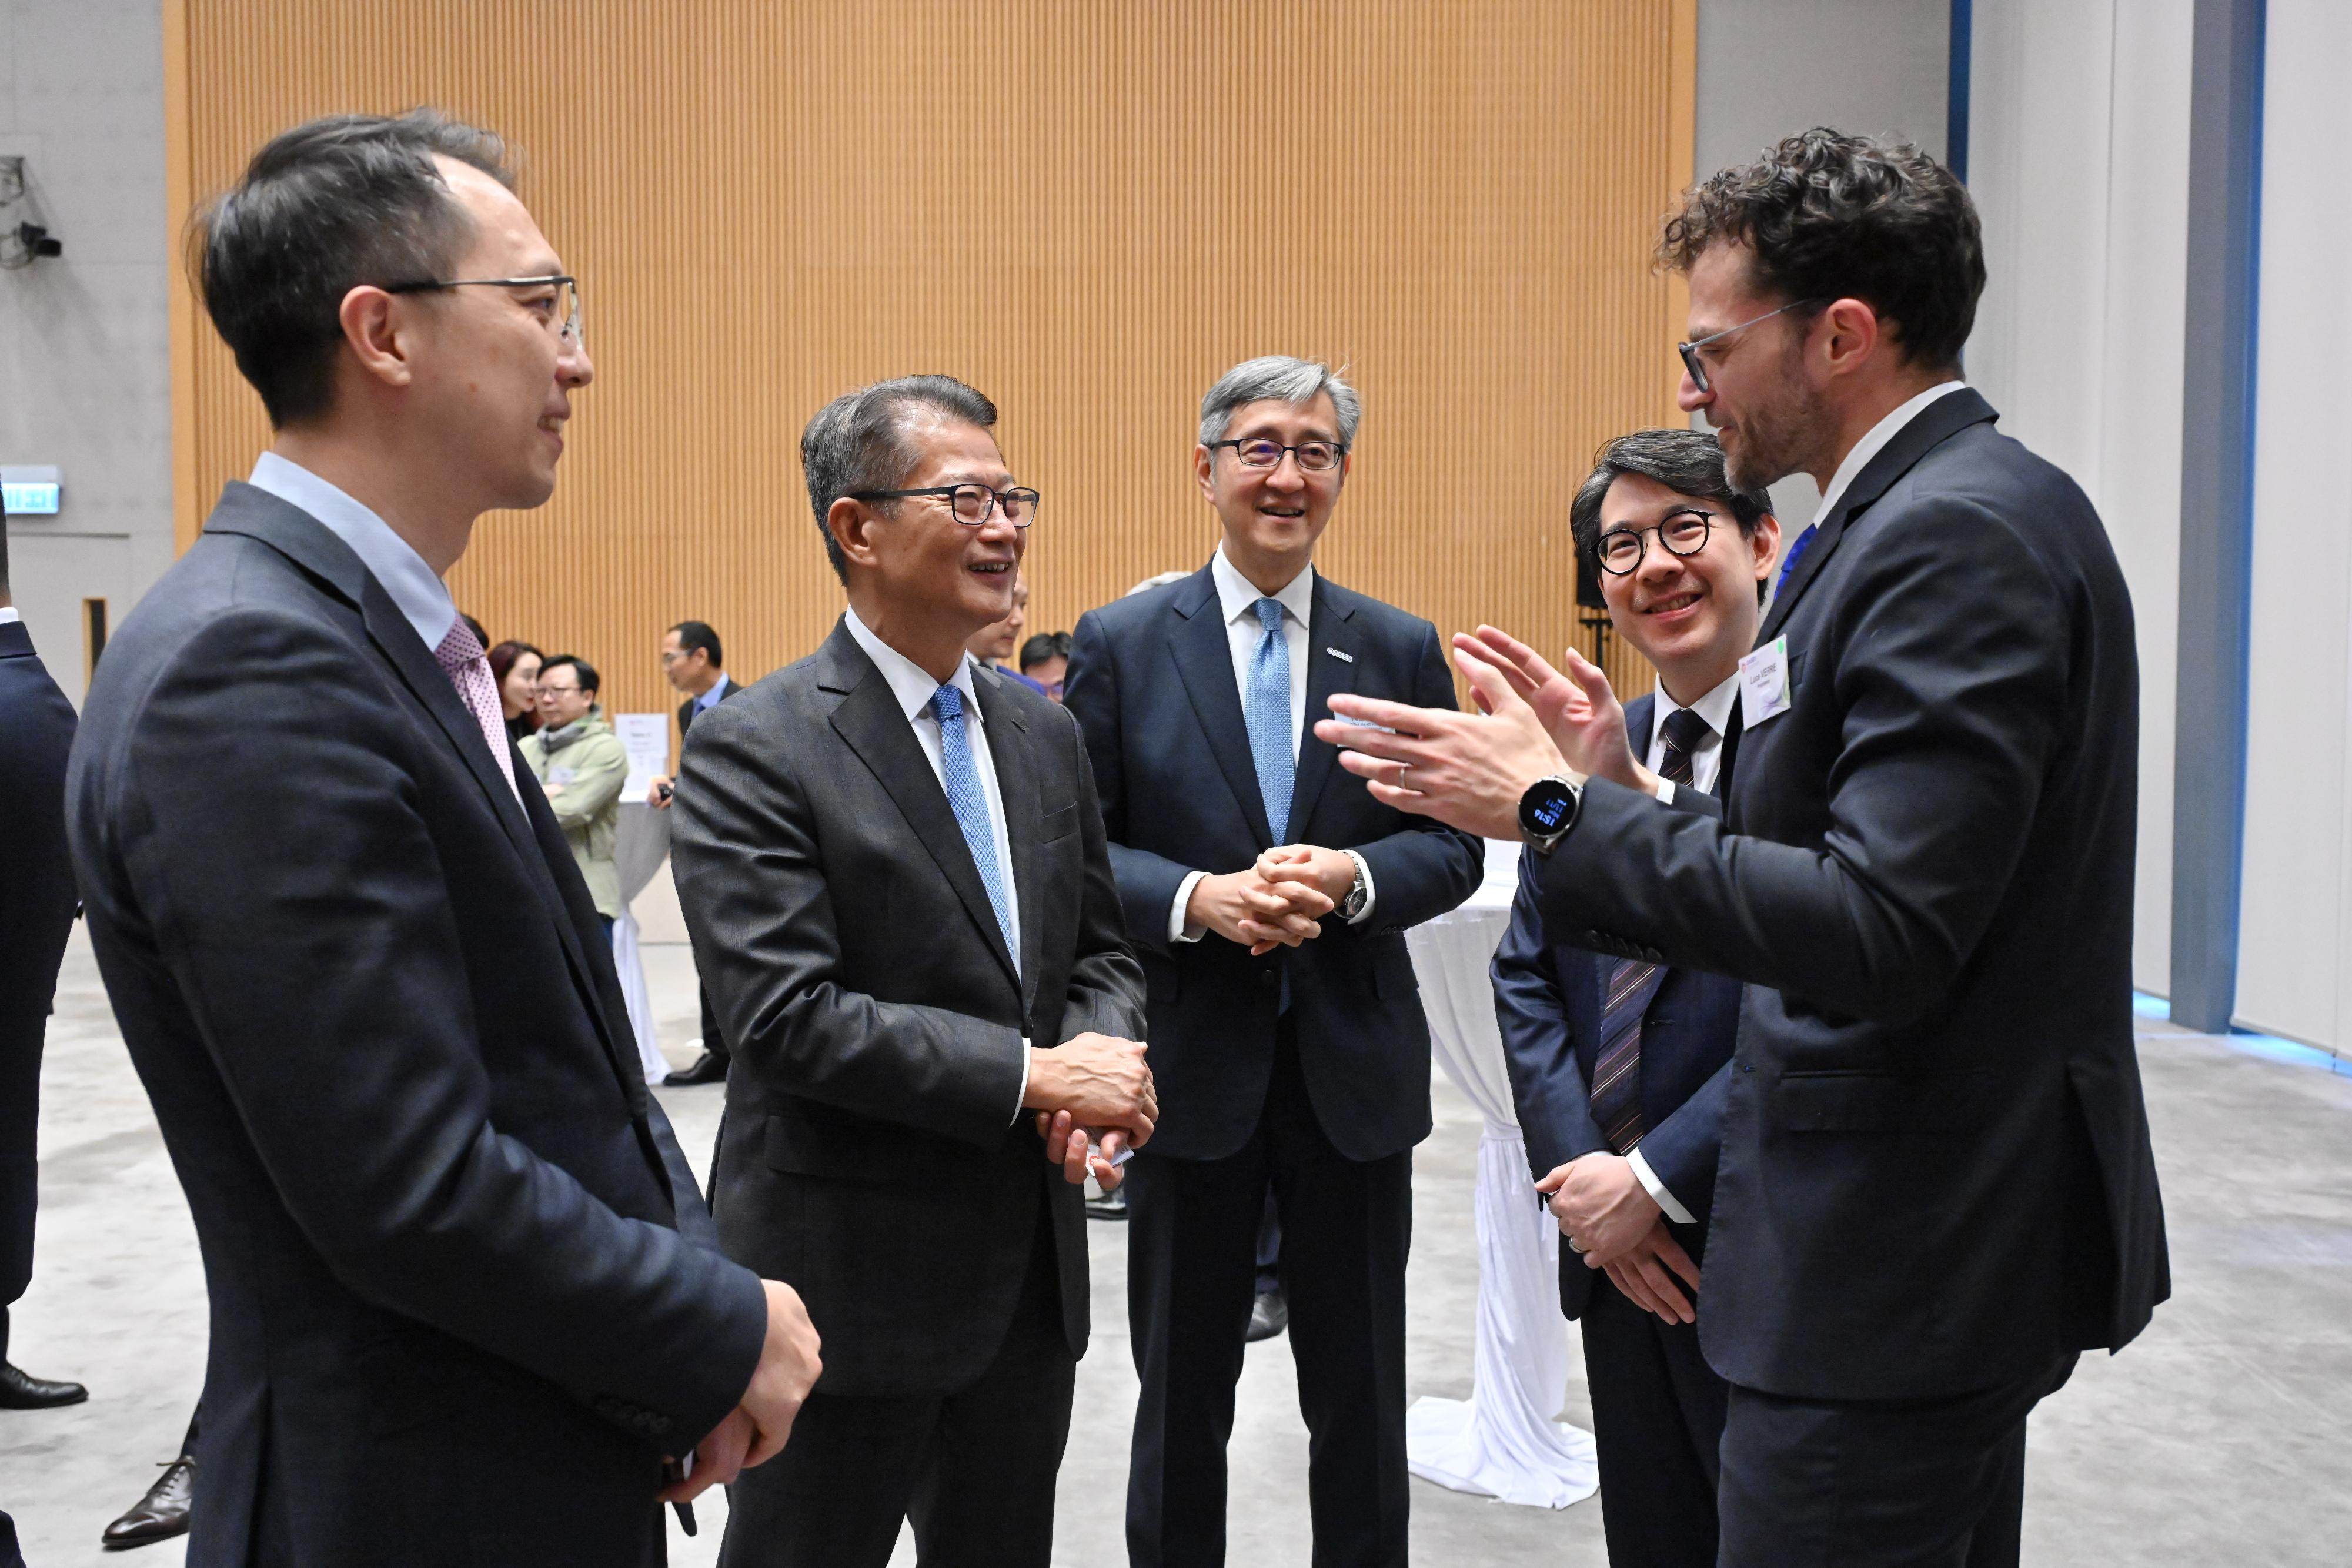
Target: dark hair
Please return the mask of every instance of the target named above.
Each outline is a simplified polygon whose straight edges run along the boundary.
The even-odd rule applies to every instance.
[[[574,669],[576,681],[584,693],[596,693],[601,691],[601,680],[593,666],[579,656],[566,653],[542,659],[541,680],[549,671],[567,664]]]
[[[668,629],[679,636],[681,652],[689,653],[698,649],[707,653],[712,668],[723,668],[723,656],[719,639],[714,629],[707,623],[699,621],[687,619]]]
[[[1717,438],[1709,433],[1683,428],[1660,428],[1634,432],[1605,443],[1596,455],[1592,470],[1580,486],[1571,503],[1570,522],[1580,572],[1597,573],[1602,504],[1608,491],[1619,477],[1633,475],[1647,477],[1677,494],[1717,502],[1728,509],[1743,538],[1752,536],[1762,517],[1772,510],[1769,497],[1761,490],[1742,490],[1731,485]],[[1765,583],[1758,583],[1759,602],[1764,596]]]
[[[813,509],[831,564],[838,578],[847,583],[846,563],[825,521],[833,502],[855,492],[898,488],[920,457],[908,438],[914,414],[926,410],[937,418],[992,429],[998,415],[993,402],[974,389],[950,376],[932,374],[887,380],[835,398],[812,418],[805,429],[800,447]]]
[[[1979,221],[1968,191],[1949,171],[1909,143],[1891,143],[1817,128],[1782,141],[1755,162],[1723,170],[1685,191],[1679,209],[1665,220],[1656,254],[1660,265],[1686,274],[1700,256],[1717,244],[1741,244],[1751,249],[1754,283],[1778,299],[1827,303],[1847,296],[1862,300],[1889,321],[1909,363],[1932,370],[1958,366],[1986,279]]]
[[[525,642],[508,640],[488,650],[487,656],[495,685],[501,689],[520,657],[526,653],[541,659],[544,668],[544,655],[541,650]]]
[[[278,135],[256,153],[237,185],[207,204],[190,226],[190,265],[209,315],[278,428],[318,417],[331,411],[342,300],[354,287],[443,279],[474,236],[472,219],[452,197],[434,160],[439,155],[478,169],[511,189],[516,179],[501,138],[425,108],[394,117],[340,115],[312,120]]]
[[[1055,657],[1069,658],[1073,646],[1073,635],[1065,630],[1033,635],[1024,641],[1019,651],[1018,664],[1023,673]]]

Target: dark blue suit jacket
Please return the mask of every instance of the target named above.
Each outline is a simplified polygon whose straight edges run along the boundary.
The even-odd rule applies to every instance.
[[[1539,1177],[1565,1162],[1610,1147],[1590,1110],[1589,1090],[1597,1063],[1602,997],[1618,955],[1548,939],[1540,907],[1539,862],[1531,852],[1522,858],[1519,889],[1492,972],[1506,1061],[1532,1172]],[[1640,1064],[1640,1092],[1645,1132],[1639,1147],[1653,1171],[1696,1221],[1668,1228],[1696,1260],[1702,1256],[1716,1181],[1727,1064],[1732,1055],[1744,987],[1738,980],[1676,967],[1664,976],[1644,1016]],[[1595,1272],[1565,1248],[1559,1260],[1562,1309],[1571,1319],[1582,1314]],[[1644,695],[1625,707],[1629,737],[1638,756],[1649,747],[1654,698]],[[1742,727],[1736,707],[1725,738],[1717,797],[1729,789]],[[1595,946],[1615,946],[1602,933],[1584,934]]]
[[[1287,969],[1302,1073],[1327,1136],[1349,1158],[1370,1161],[1411,1148],[1431,1129],[1429,1035],[1402,931],[1461,904],[1480,882],[1484,852],[1475,838],[1380,804],[1311,730],[1333,694],[1349,692],[1426,706],[1455,706],[1452,678],[1432,624],[1316,576],[1309,624],[1307,716],[1288,819],[1287,840],[1361,853],[1377,889],[1372,915],[1356,926],[1328,916],[1318,939],[1253,960],[1244,948],[1213,934],[1193,944],[1168,941],[1171,903],[1189,872],[1239,872],[1272,844],[1214,581],[1207,567],[1186,580],[1091,611],[1077,622],[1065,695],[1086,737],[1127,926],[1149,982],[1150,1049],[1160,1113],[1150,1152],[1186,1159],[1223,1158],[1241,1149],[1260,1119],[1272,1063],[1280,970]]]

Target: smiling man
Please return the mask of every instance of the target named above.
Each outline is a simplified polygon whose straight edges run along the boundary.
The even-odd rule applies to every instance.
[[[1137,1565],[1220,1563],[1224,1557],[1225,1453],[1255,1291],[1258,1239],[1270,1191],[1281,1224],[1280,1269],[1311,1448],[1309,1492],[1317,1564],[1404,1564],[1409,1500],[1404,1438],[1404,1273],[1410,1234],[1412,1149],[1431,1129],[1429,1036],[1402,932],[1461,903],[1478,883],[1483,861],[1475,840],[1377,802],[1307,727],[1337,692],[1450,706],[1454,689],[1431,623],[1332,583],[1311,565],[1349,476],[1361,407],[1357,392],[1325,365],[1276,355],[1235,366],[1203,398],[1192,469],[1223,536],[1210,562],[1190,577],[1087,613],[1076,631],[1065,699],[1087,732],[1127,923],[1149,978],[1154,1065],[1164,1116],[1130,1175],[1129,1316],[1140,1388],[1126,1521],[1130,1561]]]
[[[801,447],[814,513],[849,607],[823,647],[698,719],[677,790],[673,855],[695,956],[732,1050],[713,1198],[729,1255],[790,1268],[827,1341],[825,1373],[801,1416],[788,1457],[737,1486],[721,1561],[732,1568],[882,1568],[910,1518],[923,1562],[1045,1568],[1052,1555],[1055,1485],[1090,1322],[1082,1182],[1118,1185],[1118,1147],[1150,1137],[1157,1110],[1144,1053],[1142,978],[1127,946],[1084,744],[1066,710],[966,653],[975,632],[1007,617],[1038,494],[1016,482],[997,444],[991,401],[948,376],[886,381],[835,400],[807,425]]]
[[[1718,1543],[1715,1494],[1727,1387],[1704,1361],[1694,1308],[1716,1178],[1724,1096],[1744,988],[1738,980],[1652,963],[1595,934],[1546,933],[1537,856],[1526,855],[1509,927],[1493,963],[1494,988],[1507,1063],[1533,1171],[1566,1239],[1559,1278],[1563,1312],[1580,1321],[1599,1459],[1609,1553],[1613,1568],[1714,1568]],[[1752,645],[1780,536],[1765,495],[1731,486],[1715,438],[1685,428],[1636,432],[1605,445],[1570,507],[1580,570],[1596,573],[1614,628],[1657,669],[1655,690],[1626,705],[1627,746],[1613,756],[1610,775],[1673,804],[1678,793],[1725,799],[1734,777],[1744,724],[1738,706],[1738,662]]]

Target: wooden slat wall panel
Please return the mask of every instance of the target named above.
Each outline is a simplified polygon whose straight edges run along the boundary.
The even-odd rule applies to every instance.
[[[166,0],[176,72],[173,190],[187,200],[223,187],[268,134],[314,114],[433,104],[503,131],[527,152],[522,193],[583,285],[597,382],[581,397],[557,497],[541,512],[486,517],[452,587],[490,632],[591,656],[616,709],[667,707],[653,654],[662,627],[690,615],[720,627],[736,673],[753,676],[809,652],[839,610],[796,461],[799,429],[823,402],[855,383],[920,370],[957,373],[998,400],[1007,457],[1047,498],[1030,551],[1033,631],[1061,627],[1150,572],[1201,564],[1216,535],[1189,475],[1199,395],[1225,366],[1276,350],[1344,361],[1366,400],[1356,471],[1319,559],[1334,578],[1457,629],[1492,619],[1550,650],[1578,642],[1566,507],[1591,452],[1612,434],[1683,419],[1672,407],[1680,291],[1645,265],[1656,219],[1689,171],[1694,0],[1160,1],[893,0],[792,5],[755,0]],[[257,402],[184,298],[174,341],[182,543],[268,437]],[[1650,676],[1622,651],[1612,670],[1629,695]]]

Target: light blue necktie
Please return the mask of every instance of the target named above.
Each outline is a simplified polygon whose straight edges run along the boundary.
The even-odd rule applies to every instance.
[[[984,794],[965,729],[962,693],[951,685],[941,685],[929,703],[940,728],[943,783],[948,800],[967,843],[1017,970],[1021,947],[1010,916],[1008,897],[1001,875]]]
[[[1272,597],[1260,597],[1253,607],[1263,628],[1251,664],[1244,707],[1252,756],[1274,843],[1286,842],[1287,816],[1294,787],[1296,764],[1291,730],[1291,674],[1282,605]]]

